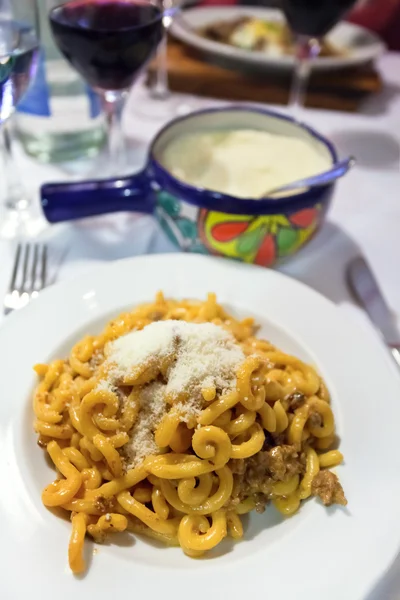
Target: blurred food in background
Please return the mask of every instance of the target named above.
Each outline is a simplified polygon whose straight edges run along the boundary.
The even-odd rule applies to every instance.
[[[379,35],[385,42],[390,50],[400,51],[400,0],[359,0],[351,12],[346,15],[346,20],[352,23],[362,26]],[[236,5],[269,7],[280,8],[280,0],[201,0],[197,5],[204,6],[232,6]]]
[[[232,20],[220,21],[209,24],[205,27],[198,30],[199,34],[211,40],[231,45],[243,49],[263,52],[269,55],[276,56],[291,55],[295,55],[295,40],[293,35],[286,23],[270,20],[264,20],[248,16],[243,16]],[[328,40],[325,39],[321,41],[321,56],[341,56],[345,54],[347,50],[335,46]]]

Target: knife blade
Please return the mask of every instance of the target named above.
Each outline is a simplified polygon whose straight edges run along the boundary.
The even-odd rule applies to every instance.
[[[398,329],[393,315],[379,287],[371,268],[363,257],[359,256],[352,260],[349,264],[346,272],[348,285],[353,295],[363,307],[371,320],[375,326],[380,332],[384,340],[391,350],[393,357],[400,366],[400,333]]]

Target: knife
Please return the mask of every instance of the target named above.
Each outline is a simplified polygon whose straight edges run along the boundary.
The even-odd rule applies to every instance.
[[[400,334],[397,328],[395,320],[387,304],[375,278],[371,268],[363,257],[359,256],[351,261],[347,266],[346,273],[348,286],[353,295],[362,306],[375,326],[380,332],[385,342],[389,348],[396,363],[400,366]]]

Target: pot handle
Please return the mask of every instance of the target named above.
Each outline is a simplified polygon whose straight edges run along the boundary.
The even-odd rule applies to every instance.
[[[51,223],[66,221],[99,215],[108,213],[126,211],[152,213],[155,205],[154,196],[149,177],[144,170],[130,177],[76,182],[54,183],[46,184],[41,187],[41,205],[46,219]]]

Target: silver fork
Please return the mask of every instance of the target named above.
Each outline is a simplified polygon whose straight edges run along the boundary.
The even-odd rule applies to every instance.
[[[19,243],[16,250],[12,274],[9,289],[4,299],[3,306],[4,314],[8,314],[23,307],[33,299],[37,297],[42,289],[46,287],[47,279],[47,246],[44,244],[23,244]]]

